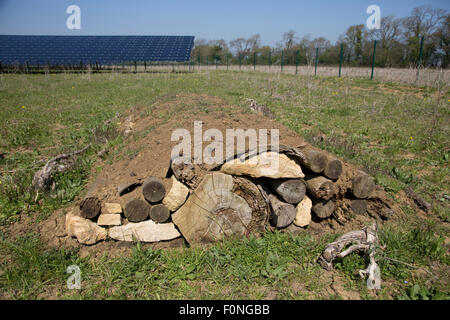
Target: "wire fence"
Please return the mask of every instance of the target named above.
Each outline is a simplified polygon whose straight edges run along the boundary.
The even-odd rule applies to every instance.
[[[289,60],[285,58],[285,51],[283,50],[277,55],[272,56],[270,52],[265,57],[256,53],[252,55],[234,57],[227,55],[225,59],[221,58],[212,59],[208,56],[200,56],[192,57],[190,61],[173,63],[163,62],[141,62],[135,61],[112,65],[102,65],[98,63],[71,65],[31,65],[27,63],[23,65],[4,66],[0,65],[0,73],[80,73],[87,72],[91,73],[106,72],[148,73],[153,72],[188,72],[223,71],[235,71],[258,72],[288,74],[313,77],[323,76],[328,77],[346,77],[363,78],[385,82],[393,82],[411,85],[438,87],[448,86],[450,79],[450,70],[439,68],[425,68],[422,64],[423,37],[422,37],[416,66],[408,68],[384,68],[376,67],[376,58],[377,40],[374,41],[370,67],[356,67],[344,59],[344,45],[340,45],[340,51],[335,65],[320,65],[319,48],[315,48],[314,55],[301,64],[299,51],[295,51],[295,57],[290,56]]]

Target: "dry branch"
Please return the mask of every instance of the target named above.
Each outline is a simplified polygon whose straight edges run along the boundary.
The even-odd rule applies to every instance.
[[[36,172],[33,178],[32,183],[33,187],[37,190],[47,189],[53,188],[53,177],[54,173],[62,173],[72,168],[75,162],[74,157],[86,151],[91,145],[90,143],[89,145],[82,149],[74,152],[65,154],[61,154],[51,159],[45,164],[43,168]]]

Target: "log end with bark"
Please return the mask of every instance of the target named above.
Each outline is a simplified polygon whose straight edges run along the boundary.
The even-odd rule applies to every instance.
[[[307,180],[306,181],[306,186],[308,193],[312,196],[317,199],[329,200],[336,193],[336,189],[332,181],[322,176],[317,176],[317,177]]]
[[[357,198],[361,199],[365,199],[369,197],[375,187],[374,179],[370,176],[364,173],[360,173],[352,179],[352,189],[353,195]]]
[[[303,180],[299,179],[271,179],[270,184],[273,190],[275,190],[278,195],[286,202],[292,204],[297,204],[302,201],[306,193],[306,186]]]
[[[80,204],[80,213],[81,217],[88,219],[93,219],[95,218],[100,214],[101,210],[101,204],[100,200],[96,197],[86,197],[88,198],[83,199]]]
[[[146,200],[152,203],[156,203],[160,201],[164,198],[166,192],[165,187],[163,182],[160,178],[154,177],[149,177],[144,181],[142,191],[144,196]]]
[[[145,220],[149,217],[151,206],[144,200],[137,199],[133,199],[129,201],[125,204],[124,210],[124,214],[128,221],[133,222],[141,222]]]

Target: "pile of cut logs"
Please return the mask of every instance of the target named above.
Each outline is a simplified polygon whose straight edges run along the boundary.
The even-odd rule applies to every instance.
[[[243,237],[252,234],[261,234],[269,228],[285,228],[293,223],[299,227],[307,227],[313,219],[327,219],[331,217],[336,208],[336,203],[347,197],[352,205],[347,209],[357,214],[364,214],[367,209],[367,201],[375,186],[373,178],[360,171],[351,176],[345,175],[348,187],[342,187],[340,181],[344,168],[340,160],[309,145],[294,148],[281,145],[277,153],[271,151],[260,153],[250,151],[213,166],[206,166],[172,162],[165,178],[149,177],[143,182],[134,187],[142,188],[141,198],[128,200],[123,208],[118,204],[107,203],[103,204],[95,197],[86,198],[79,205],[79,215],[70,212],[66,219],[66,228],[69,234],[77,238],[80,243],[90,244],[109,238],[122,241],[137,241],[149,242],[169,240],[182,236],[190,244],[215,241],[228,237]],[[270,164],[274,157],[278,157],[279,168],[274,170]],[[171,187],[166,190],[163,179],[170,179]],[[119,187],[119,194],[127,193],[126,188]]]

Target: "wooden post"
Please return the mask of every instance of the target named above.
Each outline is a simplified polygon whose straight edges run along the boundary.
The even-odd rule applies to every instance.
[[[254,67],[254,71],[256,71],[256,52],[254,52],[254,62],[253,60]]]
[[[296,71],[295,73],[297,76],[298,72],[299,58],[299,50],[297,50],[296,55]]]
[[[134,61],[134,66],[135,68],[134,73],[137,73],[137,61]]]
[[[283,72],[284,60],[284,50],[282,50],[281,63],[281,74]]]

